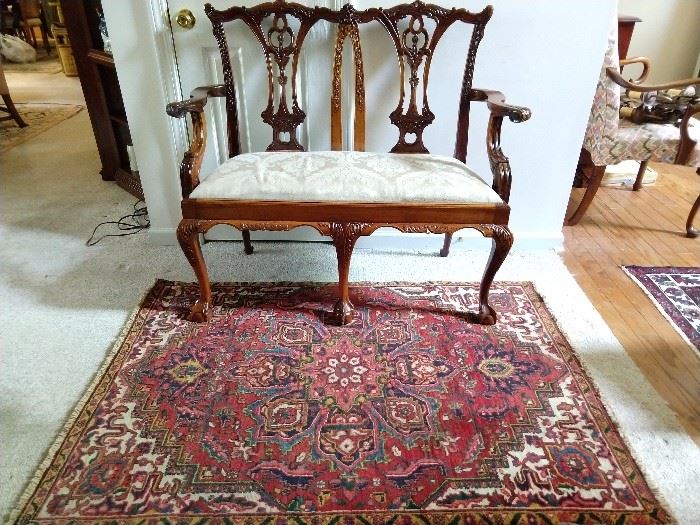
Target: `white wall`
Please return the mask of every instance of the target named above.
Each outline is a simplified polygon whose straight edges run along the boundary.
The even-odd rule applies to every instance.
[[[608,29],[616,13],[616,0],[593,2],[562,2],[558,0],[491,0],[495,13],[487,27],[477,60],[474,86],[502,90],[512,103],[529,106],[533,112],[532,120],[521,124],[504,123],[503,147],[511,160],[514,176],[511,202],[513,210],[511,224],[520,246],[529,242],[552,246],[560,242],[562,224],[575,168],[606,43]],[[155,236],[159,239],[172,238],[179,214],[179,196],[176,151],[177,133],[163,109],[174,88],[167,80],[168,59],[163,57],[168,33],[163,25],[163,12],[157,13],[162,0],[104,0],[103,5],[113,43],[113,49]],[[433,65],[431,89],[432,108],[444,121],[427,136],[428,144],[436,153],[453,154],[456,96],[463,65],[461,48],[458,62],[451,62],[450,42],[443,42],[448,52]],[[473,113],[469,153],[470,164],[490,180],[490,173],[484,152],[486,109],[478,106]],[[474,10],[481,9],[487,2],[476,0],[467,5]],[[443,4],[461,6],[466,4],[457,0]],[[364,7],[368,2],[362,0],[357,7]],[[454,81],[455,88],[449,87],[447,81]]]
[[[696,76],[698,72],[700,48],[700,0],[619,0],[619,10],[621,14],[636,16],[642,19],[641,23],[636,24],[627,56],[648,56],[652,61],[651,72],[647,82],[652,83],[666,82]]]
[[[175,120],[167,116],[165,109],[167,102],[180,97],[178,86],[172,84],[169,72],[172,65],[168,55],[173,54],[168,48],[170,31],[166,12],[167,0],[108,0],[103,2],[103,8],[112,44],[112,48],[142,184],[151,222],[151,234],[156,242],[175,243],[175,228],[181,217],[180,207],[179,166],[183,151],[184,138]]]

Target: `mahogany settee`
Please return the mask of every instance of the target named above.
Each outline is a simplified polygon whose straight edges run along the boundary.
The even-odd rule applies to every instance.
[[[189,100],[168,104],[167,113],[175,118],[192,117],[193,140],[181,163],[182,218],[177,231],[178,240],[199,281],[200,295],[188,317],[194,321],[208,321],[212,309],[210,283],[198,236],[216,225],[224,223],[242,231],[246,254],[252,254],[250,230],[286,230],[305,225],[331,237],[337,253],[339,276],[339,296],[331,316],[339,325],[351,321],[353,310],[348,288],[349,263],[357,239],[383,227],[393,227],[403,232],[445,233],[442,255],[447,256],[453,231],[472,227],[493,240],[491,253],[480,285],[478,323],[495,324],[497,315],[488,303],[489,290],[495,275],[511,248],[513,237],[508,227],[511,168],[499,145],[503,118],[519,123],[531,117],[529,109],[506,104],[501,92],[472,88],[476,52],[492,12],[491,5],[478,12],[445,8],[420,2],[359,11],[347,4],[339,10],[304,6],[279,0],[250,7],[232,7],[223,11],[205,5],[222,58],[224,84],[195,88]],[[454,157],[430,155],[423,142],[423,131],[435,118],[428,105],[427,90],[432,54],[445,31],[456,22],[472,25],[463,69]],[[321,21],[332,24],[336,35],[332,76],[330,129],[332,152],[305,152],[297,137],[297,128],[307,118],[297,95],[297,69],[303,42],[313,25]],[[237,19],[245,23],[260,44],[268,72],[268,101],[261,118],[272,127],[272,140],[264,153],[241,153],[236,89],[224,25]],[[398,129],[398,139],[390,153],[365,153],[365,91],[360,26],[377,23],[388,33],[386,52],[395,52],[400,83],[397,107],[387,116]],[[225,97],[229,159],[201,181],[199,174],[207,138],[203,108],[210,97]],[[470,107],[472,102],[484,102],[489,110],[486,150],[494,176],[491,187],[466,165]],[[352,47],[354,86],[354,151],[342,151],[341,95],[343,46],[349,38]],[[373,54],[385,51],[373,48]]]

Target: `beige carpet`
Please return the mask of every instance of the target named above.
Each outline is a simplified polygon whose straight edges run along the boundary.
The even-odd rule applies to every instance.
[[[3,60],[3,69],[7,72],[22,72],[55,74],[62,71],[62,67],[57,55],[57,51],[53,50],[51,56],[46,56],[44,52],[38,53],[36,62],[22,63],[14,63],[7,60]]]
[[[81,112],[34,139],[0,156],[0,297],[4,298],[0,315],[0,444],[0,517],[6,517],[99,368],[125,320],[155,278],[192,281],[194,276],[177,246],[153,246],[144,234],[108,239],[89,249],[84,243],[97,223],[129,212],[134,199],[113,184],[100,181],[100,165],[87,112]],[[651,483],[656,485],[681,524],[698,525],[700,495],[700,451],[684,431],[673,414],[646,381],[554,252],[508,257],[498,280],[532,280],[595,382]],[[204,248],[213,281],[256,280],[329,281],[338,279],[334,250],[329,244],[256,243],[256,255],[245,257],[240,243],[209,243]],[[478,280],[489,253],[456,251],[446,259],[434,256],[442,241],[437,235],[431,252],[358,250],[352,260],[351,279],[372,281],[399,280]],[[77,80],[53,74],[50,89],[28,85],[32,75],[17,75],[9,81],[19,100],[57,100],[76,103],[81,92]]]
[[[0,122],[0,154],[32,138],[81,111],[83,107],[78,105],[54,104],[19,103],[15,104],[19,113],[28,126],[20,129],[13,120]]]

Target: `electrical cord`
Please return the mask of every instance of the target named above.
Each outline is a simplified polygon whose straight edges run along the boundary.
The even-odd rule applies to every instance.
[[[86,246],[93,246],[97,244],[102,240],[108,237],[119,237],[136,234],[150,227],[147,208],[143,199],[140,199],[133,204],[133,212],[122,217],[115,221],[106,221],[99,224],[95,227],[90,237],[86,242]],[[94,238],[99,228],[106,225],[116,225],[121,233],[108,233],[96,238]],[[138,205],[143,202],[143,206]]]

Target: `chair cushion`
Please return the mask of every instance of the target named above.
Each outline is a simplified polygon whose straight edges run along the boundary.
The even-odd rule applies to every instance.
[[[458,160],[449,157],[427,154],[399,154],[344,151],[327,152],[271,152],[242,154],[227,160],[197,186],[189,198],[290,201],[397,202],[470,203],[496,204],[504,202],[480,177]]]
[[[619,71],[618,45],[618,27],[617,20],[614,20],[609,31],[607,47],[599,77],[589,119],[583,147],[590,152],[594,164],[601,165],[612,163],[605,160],[611,144],[609,138],[616,133],[618,126],[621,90],[620,86],[607,76],[607,67],[612,67]]]
[[[686,163],[686,165],[694,167],[700,167],[700,120],[695,118],[691,118],[689,122],[689,135],[696,143],[695,147],[691,152],[689,157]]]
[[[605,155],[606,164],[618,163],[624,160],[648,160],[665,163],[673,163],[677,154],[680,143],[680,129],[672,124],[660,124],[648,123],[637,125],[625,119],[621,119],[617,130],[609,144],[609,149]],[[700,166],[700,143],[692,151],[686,164],[690,166]],[[690,136],[695,140],[700,140],[700,123],[695,119],[691,119],[689,129]]]

